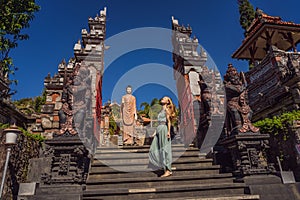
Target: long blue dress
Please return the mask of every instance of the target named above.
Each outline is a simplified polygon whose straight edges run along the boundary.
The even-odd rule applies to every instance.
[[[149,162],[155,166],[159,168],[163,168],[165,172],[167,170],[171,171],[172,157],[171,141],[172,140],[167,137],[168,131],[166,115],[165,110],[162,110],[158,115],[158,120],[159,124],[156,130],[156,134],[153,139],[149,152]]]

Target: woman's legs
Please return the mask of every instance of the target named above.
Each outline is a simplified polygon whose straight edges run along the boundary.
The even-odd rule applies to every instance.
[[[167,132],[168,134],[167,126],[160,125],[157,129],[157,133],[152,142],[149,153],[149,161],[153,164],[158,167],[163,167],[165,174],[161,177],[171,176],[172,172],[171,166],[172,160],[171,139],[167,139]]]
[[[164,128],[162,133],[161,136],[160,142],[162,153],[162,160],[164,168],[165,173],[160,177],[166,177],[171,175],[172,173],[171,165],[172,163],[172,154],[171,143],[171,139],[167,137],[167,132],[168,134],[167,128],[168,127]]]

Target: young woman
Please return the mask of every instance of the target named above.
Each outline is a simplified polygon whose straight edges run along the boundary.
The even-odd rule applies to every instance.
[[[157,167],[165,169],[164,170],[164,174],[160,177],[167,177],[171,175],[172,175],[172,171],[171,166],[172,160],[171,137],[171,123],[172,121],[175,117],[175,107],[172,101],[169,97],[163,97],[160,102],[162,106],[162,110],[161,111],[158,115],[158,122],[159,124],[156,130],[156,133],[151,144],[149,152],[149,162],[153,165]]]

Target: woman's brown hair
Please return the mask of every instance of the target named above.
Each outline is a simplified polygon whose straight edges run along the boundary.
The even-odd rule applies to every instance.
[[[167,101],[166,112],[167,114],[170,119],[170,120],[174,120],[176,118],[175,107],[170,97],[164,96],[166,97],[162,97],[168,100]]]

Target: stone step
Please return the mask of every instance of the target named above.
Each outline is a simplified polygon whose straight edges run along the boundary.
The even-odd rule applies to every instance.
[[[104,179],[111,179],[112,177],[116,178],[141,177],[139,178],[146,177],[157,177],[157,174],[153,173],[155,172],[150,171],[144,172],[146,171],[140,172],[125,172],[113,171],[115,172],[104,174],[106,173],[91,173],[89,174],[89,178]],[[219,169],[205,169],[207,170],[201,169],[203,170],[190,170],[180,171],[176,171],[176,176],[181,176],[185,175],[198,176],[206,174],[211,175],[219,174]],[[175,176],[175,170],[173,173],[174,173]]]
[[[129,151],[136,152],[141,151],[146,151],[150,149],[150,148],[149,144],[147,147],[147,145],[145,146],[139,146],[119,147],[101,147],[96,148],[96,151],[103,151],[110,152],[119,150],[120,151]],[[197,148],[193,147],[187,147],[175,145],[172,145],[172,149],[176,151],[182,151],[180,150],[189,151],[201,151]]]
[[[107,184],[124,182],[128,183],[133,182],[158,181],[156,182],[163,181],[165,180],[153,172],[148,172],[147,172],[146,176],[138,176],[139,171],[135,173],[131,173],[131,177],[121,177],[117,178],[114,176],[109,177],[104,179],[99,179],[97,175],[91,176],[88,178],[87,183],[88,185],[97,184]],[[206,179],[214,179],[231,178],[233,177],[231,173],[215,174],[205,174],[197,176],[196,176],[192,174],[184,174],[178,175],[179,172],[174,172],[172,176],[168,177],[165,177],[169,180],[167,181],[174,180],[187,180],[192,179],[190,180],[199,179],[203,180]],[[151,177],[150,173],[153,175]]]
[[[150,147],[150,145],[145,145],[141,146],[116,146],[104,147],[106,146],[97,147],[96,150],[100,150],[105,149],[109,150],[110,149],[122,149],[126,150],[143,149],[149,149]],[[189,146],[190,147],[185,147],[185,145],[183,144],[173,144],[172,142],[172,148],[174,149],[178,148],[178,149],[182,148],[187,149],[196,149],[200,150],[197,148],[193,147],[193,145]]]
[[[139,158],[137,159],[120,159],[104,160],[98,159],[100,160],[94,160],[92,164],[91,165],[92,168],[100,167],[104,167],[109,166],[109,167],[116,166],[132,166],[132,167],[140,165],[144,165],[144,166],[149,164],[149,158]],[[181,165],[192,165],[211,166],[212,164],[212,159],[199,159],[191,157],[181,157],[175,160],[173,159],[172,165],[176,166]]]
[[[154,198],[159,199],[163,198],[180,197],[184,199],[188,197],[192,197],[196,196],[199,197],[203,196],[208,197],[212,197],[226,195],[237,195],[244,194],[245,188],[246,188],[245,184],[239,183],[240,184],[234,183],[236,184],[230,183],[208,183],[210,184],[187,185],[183,184],[173,185],[168,185],[152,187],[138,188],[114,188],[106,189],[102,189],[100,185],[98,189],[91,190],[87,189],[83,195],[83,199],[116,199],[120,200],[125,199],[149,199]]]
[[[150,148],[150,146],[145,145],[147,146],[134,147],[136,146],[130,147],[103,147],[99,148],[99,146],[96,150],[96,152],[109,153],[127,152],[132,152],[139,153],[148,152]],[[187,148],[183,146],[173,145],[172,146],[172,150],[175,151],[201,151],[198,148],[190,147]]]
[[[205,154],[200,154],[199,149],[190,147],[185,149],[183,145],[173,145],[172,151],[173,161],[172,167],[173,175],[169,177],[164,178],[158,177],[164,172],[154,172],[148,168],[149,158],[148,159],[149,150],[149,146],[145,146],[139,147],[133,146],[118,148],[98,148],[91,166],[83,199],[115,199],[119,200],[126,199],[147,199],[178,198],[183,199],[195,197],[201,197],[210,198],[217,197],[219,198],[232,196],[239,197],[250,189],[243,183],[234,183],[232,174],[220,174],[220,165],[213,165],[213,160],[205,158]]]
[[[109,160],[99,161],[95,163],[92,164],[92,168],[105,168],[109,167],[110,168],[129,167],[133,168],[138,167],[147,167],[149,163],[149,159],[137,159],[135,160]],[[177,161],[176,159],[172,164],[173,167],[187,166],[192,167],[192,166],[197,167],[207,167],[212,166],[212,162],[210,162],[205,160],[198,162],[200,161],[189,159],[184,159]]]
[[[90,175],[97,174],[112,174],[130,172],[143,172],[152,171],[152,169],[148,168],[148,165],[138,165],[133,167],[131,166],[121,166],[101,167],[94,167],[90,169]],[[201,162],[200,164],[192,165],[193,164],[187,165],[182,165],[172,166],[172,170],[175,171],[198,171],[199,174],[208,173],[206,172],[211,170],[214,173],[219,173],[220,167],[220,165],[202,166],[201,167]]]
[[[148,152],[142,152],[144,153],[138,152],[140,153],[135,153],[123,151],[122,152],[114,153],[106,153],[96,152],[95,156],[94,154],[94,158],[95,160],[99,159],[104,160],[123,159],[141,159],[150,157]],[[198,151],[172,151],[172,155],[174,160],[178,159],[180,157],[194,157],[200,159],[204,159],[205,157]]]
[[[195,197],[189,198],[185,198],[185,200],[259,200],[260,198],[260,196],[258,195],[238,195],[236,196],[230,196],[214,197],[198,197],[200,198]],[[159,199],[148,199],[151,200],[182,200],[182,198],[161,198]]]
[[[18,196],[18,199],[23,200],[77,200],[82,199],[80,194],[46,194],[48,195],[42,194],[35,194],[34,197],[26,195],[27,196]]]
[[[212,179],[205,179],[201,180],[197,179],[187,180],[174,180],[174,181],[167,179],[170,177],[166,177],[165,180],[158,182],[144,182],[124,183],[115,183],[112,185],[113,184],[93,185],[88,185],[88,189],[91,190],[95,190],[99,188],[100,186],[102,189],[117,188],[134,188],[138,189],[139,188],[158,187],[162,187],[166,185],[166,184],[173,185],[178,185],[178,184],[182,185],[182,184],[186,185],[190,185],[192,186],[202,184],[209,184],[214,183],[214,184],[218,183],[222,184],[223,183],[233,183],[233,179],[232,178]]]
[[[169,185],[176,185],[180,184],[189,185],[206,184],[211,183],[233,183],[233,178],[231,174],[222,174],[210,175],[206,174],[197,176],[193,176],[189,175],[177,176],[175,172],[172,176],[164,178],[160,177],[134,177],[122,178],[116,179],[112,177],[111,179],[102,179],[102,180],[90,178],[87,183],[87,187],[89,190],[98,189],[99,187],[104,188],[113,188],[111,187],[120,188],[132,188],[132,187],[136,188],[155,187]]]

